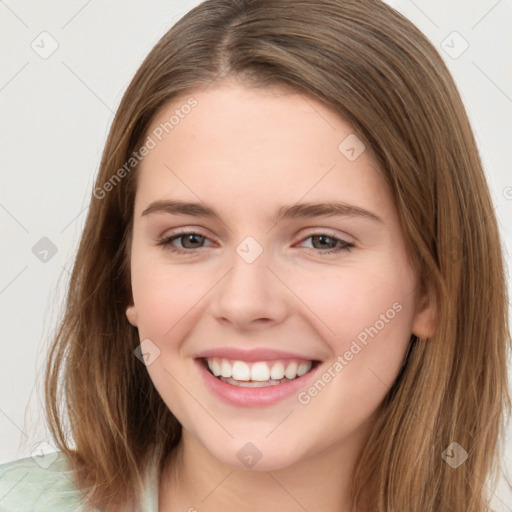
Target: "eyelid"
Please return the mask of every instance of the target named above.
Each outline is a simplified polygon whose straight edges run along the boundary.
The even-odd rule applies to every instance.
[[[211,237],[206,235],[202,233],[200,228],[176,228],[176,230],[171,232],[172,233],[161,235],[163,236],[158,237],[157,242],[163,242],[172,238],[176,240],[183,236],[192,234],[201,236],[202,237],[210,242],[214,242]]]
[[[199,227],[192,226],[190,227],[181,227],[172,229],[168,229],[163,232],[163,234],[157,237],[159,241],[160,240],[167,239],[173,237],[177,237],[178,235],[195,234],[200,235],[212,241],[212,236],[205,234],[204,229]]]
[[[308,238],[312,236],[321,234],[330,236],[331,237],[336,238],[348,243],[355,243],[355,238],[351,236],[346,233],[338,233],[331,228],[315,227],[313,228],[307,228],[308,230],[307,234],[301,236],[301,242]]]

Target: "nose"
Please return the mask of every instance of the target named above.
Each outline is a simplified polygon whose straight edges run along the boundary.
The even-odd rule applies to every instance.
[[[265,251],[252,262],[248,262],[236,252],[233,257],[231,268],[215,288],[215,296],[211,305],[214,316],[219,322],[229,325],[238,330],[251,330],[269,327],[281,323],[289,313],[289,303],[292,295],[274,268]]]

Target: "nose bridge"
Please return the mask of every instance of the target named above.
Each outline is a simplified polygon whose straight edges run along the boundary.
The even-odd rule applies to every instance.
[[[246,237],[236,248],[231,261],[231,269],[222,281],[217,291],[214,314],[219,318],[223,318],[239,326],[250,323],[255,320],[265,319],[274,321],[281,320],[285,313],[286,307],[285,287],[268,268],[274,266],[269,256],[270,252],[265,250],[253,237]]]
[[[255,303],[270,294],[270,289],[269,276],[271,273],[267,267],[270,263],[268,256],[268,251],[265,251],[262,246],[251,237],[248,237],[238,245],[231,260],[232,267],[229,273],[224,287],[224,291],[235,295],[241,303]]]

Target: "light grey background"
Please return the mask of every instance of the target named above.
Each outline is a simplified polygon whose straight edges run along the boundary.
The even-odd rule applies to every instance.
[[[131,78],[147,53],[157,41],[176,21],[200,1],[154,0],[144,2],[109,0],[35,1],[0,1],[0,138],[2,142],[0,202],[1,247],[0,254],[0,296],[2,357],[0,363],[0,463],[29,455],[35,450],[52,451],[42,415],[42,364],[48,343],[59,316],[69,274],[86,213],[87,204],[113,114]],[[388,0],[390,4],[414,22],[438,48],[453,74],[469,113],[481,152],[501,227],[507,258],[512,249],[512,156],[510,150],[512,139],[512,0]],[[512,511],[512,490],[502,481],[496,492],[495,506],[498,511]],[[44,236],[51,240],[57,252],[45,254],[37,245]],[[512,433],[510,428],[507,434],[508,475],[512,474]]]

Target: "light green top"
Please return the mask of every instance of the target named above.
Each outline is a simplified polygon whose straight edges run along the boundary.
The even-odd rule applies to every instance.
[[[66,455],[62,452],[56,452],[33,457],[24,458],[0,465],[0,512],[88,512],[92,509],[85,506],[82,492],[76,488]],[[155,471],[148,479],[142,501],[143,507],[142,512],[158,512],[158,482]]]

